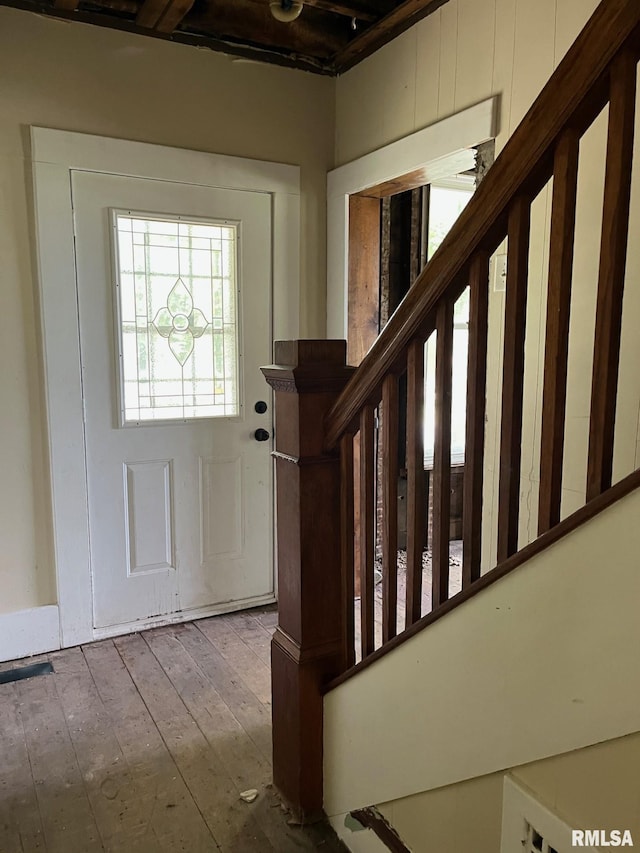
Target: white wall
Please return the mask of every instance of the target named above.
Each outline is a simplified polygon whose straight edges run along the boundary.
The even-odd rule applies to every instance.
[[[640,839],[640,735],[636,734],[512,769],[511,774],[516,781],[523,783],[537,799],[575,828],[613,830],[629,829],[636,845]],[[380,804],[379,809],[395,828],[413,853],[459,853],[469,851],[476,853],[496,853],[500,848],[503,784],[503,773],[496,773],[392,802]],[[336,823],[349,846],[353,843],[354,835],[345,830],[343,820]]]
[[[637,523],[640,504],[639,489],[526,563],[331,692],[324,699],[324,762],[325,810],[332,816],[374,803],[393,800],[640,731],[640,678],[637,665],[640,631],[636,605],[640,597],[640,528]]]
[[[28,126],[37,125],[300,165],[302,197],[301,286],[300,328],[303,336],[323,336],[325,328],[325,174],[333,164],[335,81],[301,72],[233,60],[221,54],[80,24],[58,21],[7,8],[0,8],[0,242],[3,333],[0,337],[0,433],[3,438],[0,449],[0,614],[56,602],[55,577],[52,563],[51,530],[43,398],[31,240],[28,150]]]
[[[495,94],[501,98],[497,152],[502,148],[598,4],[594,0],[451,0],[444,6],[337,80],[336,98],[336,161],[339,166]],[[602,116],[582,142],[570,352],[566,447],[562,512],[564,517],[584,503],[593,340],[607,116]],[[520,527],[520,545],[536,537],[546,300],[551,194],[547,188],[533,205],[527,321]],[[640,359],[640,289],[634,285],[640,275],[640,252],[632,239],[627,287],[614,477],[619,478],[640,464],[639,422],[640,384],[636,380],[636,367]],[[488,383],[487,440],[485,463],[485,535],[483,541],[483,571],[495,565],[500,388],[500,380]],[[491,292],[489,376],[501,377],[504,294]],[[634,172],[631,233],[637,233],[640,222],[640,169]],[[636,134],[636,161],[640,163],[640,132]]]
[[[498,148],[502,148],[557,64],[597,6],[597,0],[541,0],[533,5],[526,0],[450,0],[444,6],[338,79],[336,94],[336,164],[340,165],[497,93],[501,95],[501,117]]]

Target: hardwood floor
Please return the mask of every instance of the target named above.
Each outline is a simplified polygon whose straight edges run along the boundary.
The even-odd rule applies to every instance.
[[[331,852],[343,849],[325,827],[292,827],[271,785],[271,739],[269,643],[277,619],[274,610],[256,610],[166,627],[31,658],[23,663],[50,660],[55,673],[0,685],[0,853],[98,853],[206,853],[285,853],[308,850]],[[259,793],[254,803],[244,803],[239,794],[254,787]],[[3,671],[21,663],[0,664]]]

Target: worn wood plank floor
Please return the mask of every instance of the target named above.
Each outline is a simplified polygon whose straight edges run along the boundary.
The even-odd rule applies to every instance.
[[[273,609],[262,609],[170,626],[1,665],[1,669],[41,660],[51,660],[55,673],[0,685],[0,853],[184,853],[286,853],[313,850],[329,853],[343,849],[324,827],[293,827],[271,786],[271,737],[269,643],[277,618]],[[258,788],[258,799],[249,805],[240,799],[240,791]]]

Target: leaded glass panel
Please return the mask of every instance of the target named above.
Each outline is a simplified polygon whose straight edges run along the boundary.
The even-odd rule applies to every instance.
[[[116,269],[121,367],[120,371],[122,420],[124,424],[152,421],[236,416],[239,412],[238,372],[237,228],[235,224],[149,217],[128,212],[115,212]]]

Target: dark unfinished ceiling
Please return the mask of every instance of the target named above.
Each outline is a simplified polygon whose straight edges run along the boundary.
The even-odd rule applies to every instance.
[[[0,0],[0,4],[44,14],[209,48],[217,51],[334,76],[347,70],[418,21],[443,5],[447,0],[302,0],[246,0]],[[275,16],[292,18],[297,14],[294,20],[277,20]]]

